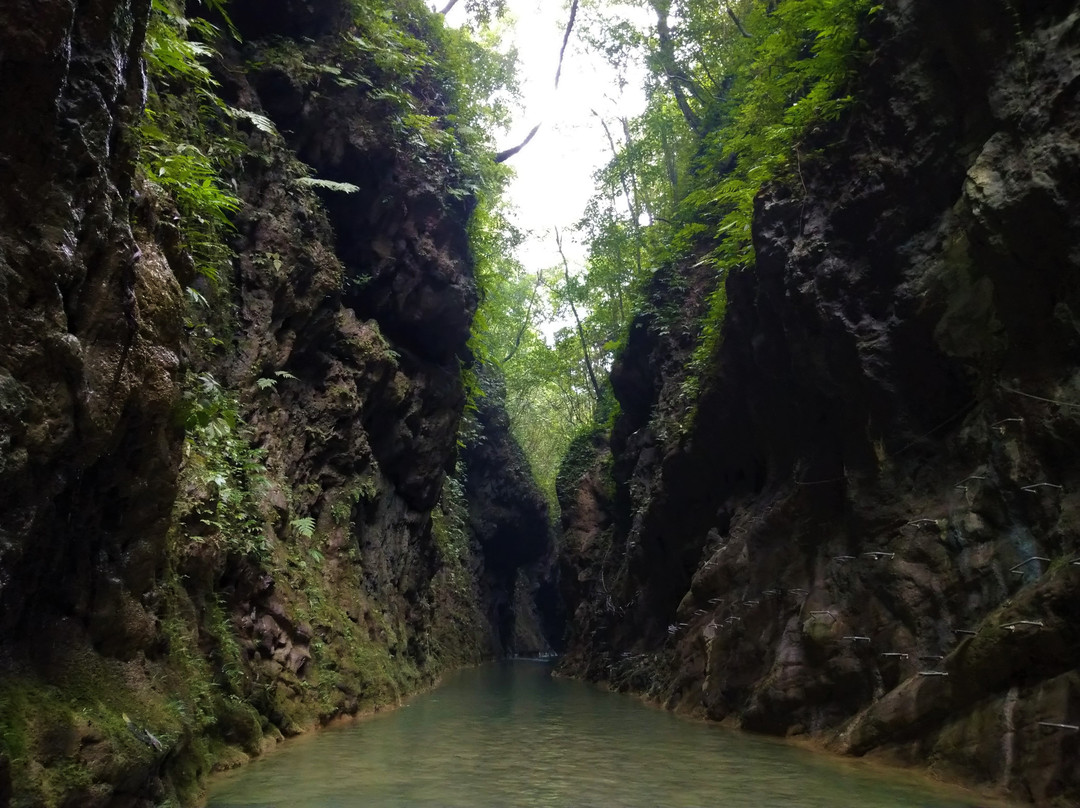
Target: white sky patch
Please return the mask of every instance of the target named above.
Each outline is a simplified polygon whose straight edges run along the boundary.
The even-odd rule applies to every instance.
[[[547,0],[507,0],[512,22],[505,38],[518,49],[523,109],[517,116],[511,131],[500,138],[498,149],[508,148],[521,142],[536,123],[542,126],[533,140],[507,162],[517,172],[508,189],[509,202],[518,211],[514,222],[528,235],[517,256],[529,272],[561,265],[552,230],[559,228],[572,271],[581,269],[586,253],[571,231],[594,192],[593,173],[611,159],[610,145],[593,109],[605,117],[618,145],[622,130],[617,117],[634,117],[644,109],[643,74],[626,76],[625,88],[620,95],[618,74],[600,57],[585,53],[575,29],[564,58],[559,88],[555,91],[554,80],[569,10]],[[449,23],[459,23],[462,3],[451,12]]]

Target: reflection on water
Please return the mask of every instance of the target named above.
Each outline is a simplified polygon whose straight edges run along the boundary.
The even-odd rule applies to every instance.
[[[212,783],[209,808],[342,808],[354,806],[717,806],[728,808],[840,808],[908,808],[915,805],[954,808],[975,804],[955,796],[936,794],[923,785],[854,764],[846,764],[767,739],[685,720],[579,682],[551,679],[549,665],[519,662],[495,664],[454,674],[441,688],[420,696],[404,708],[352,724],[327,729],[237,771],[222,775]]]

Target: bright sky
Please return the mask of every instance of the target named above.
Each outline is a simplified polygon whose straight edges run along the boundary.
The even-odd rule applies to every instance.
[[[603,114],[617,139],[620,131],[616,116],[634,116],[645,108],[641,77],[630,77],[620,99],[617,75],[602,59],[586,55],[575,30],[565,56],[558,92],[553,87],[568,10],[552,0],[508,0],[508,7],[515,22],[511,36],[519,54],[519,71],[524,107],[510,133],[499,137],[498,148],[503,149],[519,144],[538,121],[543,124],[534,139],[507,162],[517,173],[508,190],[510,201],[517,210],[516,224],[529,235],[518,256],[528,271],[534,271],[560,264],[552,228],[559,227],[573,270],[583,261],[584,251],[568,231],[579,220],[594,189],[593,171],[607,163],[612,154],[602,127],[590,110]],[[449,22],[459,22],[459,10],[453,10]]]

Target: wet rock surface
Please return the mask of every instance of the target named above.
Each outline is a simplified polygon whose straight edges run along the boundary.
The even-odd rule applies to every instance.
[[[239,3],[229,10],[245,44],[225,42],[214,70],[231,105],[272,120],[275,132],[241,117],[232,134],[242,154],[228,183],[243,204],[234,221],[232,270],[216,290],[197,274],[176,228],[177,211],[136,172],[133,129],[141,119],[146,89],[142,52],[150,3],[48,1],[6,4],[0,12],[0,74],[8,124],[0,134],[0,804],[110,806],[192,803],[209,769],[236,766],[283,738],[338,716],[391,705],[447,670],[509,649],[547,650],[535,605],[550,551],[546,506],[530,482],[494,398],[480,406],[484,447],[470,449],[467,502],[455,447],[466,397],[461,375],[476,298],[466,227],[472,201],[453,189],[456,176],[445,162],[416,160],[371,95],[322,78],[298,78],[295,57],[318,64],[338,46],[351,14],[345,4]],[[196,405],[221,421],[220,431],[198,446],[182,425]],[[436,86],[417,80],[416,108],[435,116],[449,113]],[[361,187],[354,195],[315,190],[297,180],[309,174]],[[228,462],[209,471],[213,451]],[[502,475],[503,455],[519,465]],[[238,480],[257,493],[245,501]]]
[[[1075,455],[1080,437],[1077,355],[1078,126],[1075,104],[1079,15],[1061,3],[1022,8],[905,2],[887,4],[868,32],[876,55],[860,83],[864,105],[837,131],[822,134],[823,159],[803,163],[805,189],[767,188],[757,198],[754,226],[757,265],[727,277],[728,312],[723,341],[689,426],[677,394],[683,377],[663,371],[663,339],[641,321],[612,379],[624,412],[611,437],[611,472],[605,471],[605,446],[573,492],[562,498],[567,568],[585,585],[565,587],[574,617],[564,670],[646,693],[674,708],[773,734],[823,734],[848,754],[885,749],[1047,805],[1077,800],[1080,784],[1068,763],[1076,737],[1040,722],[1080,724],[1075,679],[1080,542]]]
[[[6,125],[0,135],[0,288],[0,540],[0,635],[9,638],[43,629],[58,616],[75,613],[89,617],[88,632],[93,642],[138,648],[145,644],[147,615],[141,599],[152,587],[160,565],[182,438],[170,419],[179,394],[180,289],[156,246],[131,226],[133,147],[131,128],[140,115],[143,81],[140,53],[149,3],[97,2],[79,5],[55,2],[43,4],[9,3],[0,14],[5,39],[2,55]],[[111,574],[100,579],[96,568],[106,558]]]
[[[555,548],[547,503],[532,476],[524,453],[511,434],[505,406],[505,387],[497,370],[480,368],[479,381],[485,395],[478,399],[475,417],[476,434],[467,441],[462,454],[469,511],[469,532],[481,549],[484,567],[481,580],[486,590],[490,624],[496,632],[496,647],[507,654],[531,656],[552,653],[552,643],[561,640],[563,628],[556,588]]]

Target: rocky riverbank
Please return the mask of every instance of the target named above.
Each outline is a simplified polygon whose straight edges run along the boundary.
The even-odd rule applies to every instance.
[[[1080,793],[1072,760],[1080,736],[1066,727],[1077,723],[1080,542],[1075,455],[1080,439],[1076,257],[1079,154],[1075,108],[1078,14],[1068,6],[914,2],[886,3],[865,31],[874,57],[856,82],[859,104],[841,124],[816,133],[819,156],[802,162],[799,187],[769,186],[756,198],[753,230],[756,264],[726,278],[728,309],[722,339],[699,398],[686,397],[685,372],[697,310],[683,306],[684,329],[646,315],[636,322],[611,378],[623,411],[612,432],[582,442],[560,490],[564,526],[562,572],[573,628],[562,671],[642,692],[672,708],[773,734],[829,738],[831,747],[853,755],[880,749],[1042,804],[1072,804]],[[700,301],[706,271],[688,264],[653,282],[655,300]]]
[[[532,605],[550,547],[546,507],[527,475],[509,476],[459,438],[468,419],[490,454],[516,450],[492,402],[466,416],[470,329],[478,297],[467,227],[475,199],[445,142],[457,101],[440,70],[390,60],[418,46],[450,60],[440,18],[411,3],[379,4],[375,17],[354,3],[231,2],[226,18],[188,19],[182,7],[142,0],[11,2],[0,11],[0,67],[7,120],[0,138],[0,626],[0,805],[134,806],[191,804],[212,768],[236,765],[280,739],[334,719],[393,703],[450,669],[519,647],[546,648]],[[375,54],[355,44],[379,20],[390,20]],[[387,105],[407,104],[417,117],[409,130]],[[511,547],[518,528],[533,537],[525,550]]]

